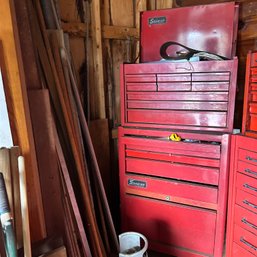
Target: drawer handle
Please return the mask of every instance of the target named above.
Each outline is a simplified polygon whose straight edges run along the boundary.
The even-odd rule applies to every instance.
[[[249,247],[256,251],[257,251],[257,247],[256,247],[250,243],[246,241],[242,236],[240,239],[240,241]]]
[[[249,169],[247,169],[243,170],[247,173],[252,174],[252,175],[257,176],[257,172],[252,171]]]
[[[257,162],[257,159],[255,159],[249,156],[246,156],[246,160],[248,160],[253,162]]]
[[[257,226],[249,222],[248,222],[246,218],[242,218],[241,222],[252,228],[256,229],[257,231]]]
[[[242,185],[246,188],[251,190],[257,192],[257,188],[251,186],[247,184]]]
[[[257,205],[253,204],[247,200],[243,200],[243,203],[253,208],[257,209]]]

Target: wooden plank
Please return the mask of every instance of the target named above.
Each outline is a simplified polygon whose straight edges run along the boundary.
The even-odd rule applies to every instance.
[[[94,56],[93,54],[94,62],[94,75],[95,79],[96,95],[96,104],[97,102],[96,117],[94,118],[106,118],[105,101],[105,89],[104,82],[103,61],[102,44],[101,25],[101,21],[100,16],[101,18],[100,9],[100,0],[95,0],[91,2],[91,18],[92,16],[91,22],[92,40],[93,50]]]
[[[131,38],[139,39],[139,28],[135,28],[122,26],[109,26],[105,25],[104,27],[103,25],[103,38],[106,39],[114,39],[125,40]]]
[[[41,255],[38,257],[67,257],[67,254],[65,246],[63,246],[50,252],[46,254]]]
[[[102,27],[102,37],[105,39],[117,39],[124,40],[130,38],[140,39],[139,38],[139,30],[138,28],[123,26],[115,26],[105,25],[103,26]],[[86,25],[85,23],[74,23],[71,22],[67,23],[62,23],[62,29],[67,33],[76,37],[85,37],[87,32]]]
[[[22,247],[23,245],[23,239],[22,224],[21,209],[20,192],[19,179],[18,162],[18,158],[20,155],[20,151],[19,147],[13,147],[11,148],[10,149],[10,160],[12,177],[13,193],[14,213],[14,224],[15,228],[16,240],[17,247],[18,249]]]
[[[13,218],[14,210],[13,198],[12,181],[11,167],[10,156],[10,152],[8,148],[0,148],[0,172],[2,172],[4,177],[6,188],[7,194],[12,216]]]
[[[32,241],[43,239],[46,235],[40,186],[33,137],[28,105],[25,83],[24,74],[21,61],[21,51],[19,45],[16,22],[14,12],[13,1],[3,0],[5,1],[1,1],[0,16],[0,39],[3,43],[4,59],[6,66],[6,75],[3,73],[4,84],[8,86],[7,104],[10,111],[11,109],[10,120],[11,124],[14,144],[20,146],[22,154],[25,158],[27,170],[26,174],[28,185],[28,191],[30,196],[29,201],[30,220],[31,224],[37,224],[37,226],[31,226]]]
[[[110,0],[111,13],[111,17],[112,25],[134,27],[134,10],[133,1],[123,0]]]
[[[35,140],[40,178],[42,189],[42,194],[46,224],[47,236],[64,235],[64,227],[63,212],[61,196],[58,162],[56,152],[54,148],[55,140],[52,127],[53,121],[48,89],[44,89],[42,90],[32,90],[28,92],[31,109],[31,116]]]
[[[157,5],[157,9],[161,9],[172,8],[173,6],[173,0],[158,0],[156,1]]]

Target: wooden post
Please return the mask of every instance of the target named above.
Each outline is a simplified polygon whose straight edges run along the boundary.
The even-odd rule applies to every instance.
[[[44,238],[46,234],[40,186],[33,137],[28,105],[24,75],[21,60],[21,51],[19,46],[19,42],[13,5],[13,0],[1,0],[0,17],[0,39],[3,45],[4,57],[3,57],[6,67],[6,72],[3,76],[4,84],[8,86],[7,104],[10,111],[10,121],[13,132],[13,136],[14,144],[19,145],[23,156],[25,157],[27,170],[26,177],[28,185],[29,199],[30,224],[36,224],[31,226],[31,230],[32,240],[36,241]]]
[[[100,16],[101,18],[100,7],[100,1],[98,0],[94,0],[91,4],[91,12],[92,16],[91,25],[92,37],[94,64],[94,70],[95,84],[97,96],[96,101],[98,103],[99,107],[96,111],[96,117],[94,118],[98,118],[102,119],[106,118],[105,101],[105,90],[104,83],[103,62],[102,44],[101,25],[101,21]]]

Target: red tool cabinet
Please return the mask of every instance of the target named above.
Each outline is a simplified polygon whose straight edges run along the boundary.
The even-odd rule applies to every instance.
[[[257,256],[257,147],[256,149],[257,139],[239,135],[233,135],[232,140],[231,166],[230,175],[230,185],[229,200],[227,248],[227,257],[252,257]]]
[[[191,141],[172,142],[166,139],[172,131],[168,130],[148,130],[120,127],[119,132],[120,183],[122,226],[123,231],[137,231],[142,233],[148,238],[151,249],[182,257],[210,256],[221,257],[223,248],[226,211],[227,184],[228,176],[228,149],[230,136],[226,134],[202,134],[190,132],[176,131],[181,137]]]
[[[257,52],[250,52],[247,56],[246,73],[245,82],[244,103],[243,117],[242,132],[243,134],[254,137],[256,138],[257,136]]]
[[[139,231],[149,239],[149,248],[178,257],[196,257],[205,256],[222,257],[224,237],[227,197],[228,170],[230,135],[232,131],[236,85],[237,59],[226,61],[204,61],[200,62],[125,64],[121,66],[121,101],[122,125],[119,129],[119,152],[122,231]],[[179,142],[169,141],[168,136],[172,133],[177,133],[183,140]]]

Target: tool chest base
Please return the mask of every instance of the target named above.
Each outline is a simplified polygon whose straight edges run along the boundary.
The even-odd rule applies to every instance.
[[[170,130],[159,130],[128,128],[121,128],[119,130],[120,185],[120,189],[122,224],[122,231],[137,231],[148,237],[150,249],[181,257],[192,256],[208,256],[221,257],[223,250],[226,210],[228,173],[228,149],[230,138],[229,134],[199,133],[180,131],[176,131],[183,140],[179,142],[168,141]]]

